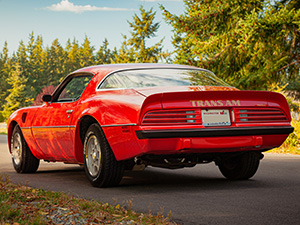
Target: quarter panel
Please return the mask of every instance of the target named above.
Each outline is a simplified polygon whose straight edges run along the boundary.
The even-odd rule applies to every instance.
[[[100,124],[117,160],[120,160],[140,154],[140,149],[136,141],[135,135],[130,127],[137,124],[140,112],[141,105],[145,98],[145,97],[133,90],[129,89],[124,89],[122,90],[111,90],[99,91],[94,95],[83,101],[78,106],[78,110],[73,116],[72,124],[78,126],[78,121],[85,116],[91,116]],[[79,133],[75,136],[78,138]]]

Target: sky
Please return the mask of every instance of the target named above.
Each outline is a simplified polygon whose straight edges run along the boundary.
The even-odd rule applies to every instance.
[[[179,15],[184,12],[184,4],[182,0],[0,0],[0,50],[2,51],[5,41],[8,43],[9,55],[16,51],[21,40],[27,44],[30,32],[34,32],[35,37],[40,34],[43,39],[43,43],[44,47],[49,46],[57,38],[64,48],[68,39],[72,40],[75,38],[79,43],[83,43],[85,36],[87,36],[97,51],[106,37],[109,43],[109,48],[120,47],[123,40],[122,34],[129,36],[130,27],[127,21],[133,21],[133,17],[135,13],[139,15],[139,9],[141,5],[147,10],[151,8],[156,11],[155,22],[160,22],[160,27],[156,37],[151,40],[148,44],[154,44],[164,37],[164,50],[172,51],[174,49],[171,43],[172,31],[172,27],[165,22],[158,4],[162,4],[169,11],[174,14]]]

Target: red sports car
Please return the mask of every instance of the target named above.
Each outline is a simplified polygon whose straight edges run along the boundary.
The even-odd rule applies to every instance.
[[[215,162],[224,176],[230,180],[248,179],[256,173],[260,161],[263,157],[262,152],[280,146],[293,130],[289,108],[286,100],[281,94],[264,91],[242,91],[230,86],[218,78],[210,71],[194,67],[177,65],[143,64],[117,64],[94,66],[80,69],[68,75],[51,95],[43,95],[44,105],[19,109],[11,115],[8,121],[8,140],[14,168],[19,173],[31,173],[37,171],[40,159],[51,162],[58,161],[68,163],[83,164],[88,178],[92,185],[100,187],[117,186],[122,178],[124,170],[136,167],[154,166],[173,169],[194,166],[199,163]]]

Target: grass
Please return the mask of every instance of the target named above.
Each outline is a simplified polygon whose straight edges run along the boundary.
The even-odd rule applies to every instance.
[[[12,184],[8,176],[0,174],[0,224],[75,224],[175,224],[170,221],[170,212],[167,218],[163,216],[162,212],[156,215],[149,213],[135,213],[132,209],[132,201],[129,200],[121,206],[120,204],[111,205],[107,203],[102,203],[94,201],[90,201],[70,196],[64,193],[47,191],[40,189],[35,189],[25,186]],[[269,151],[275,153],[286,153],[300,155],[300,121],[292,121],[292,126],[296,129],[289,136],[282,146]],[[0,128],[0,134],[6,134],[6,128]]]
[[[0,224],[167,224],[176,224],[171,222],[170,221],[170,214],[168,217],[164,217],[162,212],[155,215],[150,214],[152,213],[136,213],[131,209],[132,205],[132,201],[127,201],[127,205],[122,206],[118,204],[112,205],[105,203],[95,202],[73,197],[64,193],[56,192],[52,192],[11,183],[10,178],[5,175],[0,175]]]

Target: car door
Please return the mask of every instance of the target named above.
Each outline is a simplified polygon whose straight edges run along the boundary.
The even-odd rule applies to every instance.
[[[33,135],[45,159],[56,161],[62,161],[71,162],[75,160],[74,145],[74,134],[75,126],[71,126],[72,117],[80,101],[80,97],[91,78],[91,75],[76,75],[78,76],[73,76],[65,81],[61,85],[53,95],[52,102],[44,104],[37,113],[32,124],[32,129]]]

